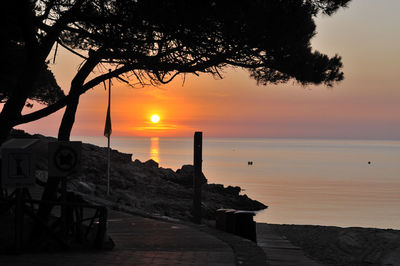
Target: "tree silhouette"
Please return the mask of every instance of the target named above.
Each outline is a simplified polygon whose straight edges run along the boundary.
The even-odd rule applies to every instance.
[[[33,105],[26,100],[29,99],[49,105],[53,104],[64,96],[63,92],[57,84],[53,75],[47,67],[46,58],[40,55],[38,48],[36,37],[37,30],[32,20],[34,16],[33,3],[26,1],[6,1],[2,7],[3,12],[0,17],[0,26],[2,34],[2,40],[0,50],[4,67],[0,74],[0,102],[5,103],[0,115],[0,144],[4,141],[16,120],[20,116],[22,108],[26,105],[31,106]]]
[[[168,82],[178,75],[186,73],[208,73],[219,77],[221,69],[228,66],[247,69],[252,77],[260,84],[285,82],[292,78],[303,84],[325,84],[331,87],[334,82],[343,80],[340,56],[329,57],[311,49],[310,40],[315,34],[315,25],[313,18],[320,13],[331,15],[339,8],[345,6],[351,0],[300,0],[278,1],[265,0],[240,2],[234,1],[137,1],[133,0],[105,1],[66,0],[62,1],[44,0],[35,2],[19,0],[7,2],[9,23],[13,24],[21,34],[23,46],[27,57],[20,75],[28,74],[7,89],[17,95],[9,98],[0,116],[0,122],[4,122],[0,133],[3,140],[13,126],[38,119],[58,110],[68,104],[59,133],[60,139],[68,139],[73,123],[79,95],[109,78],[128,76],[135,78],[141,83],[158,84]],[[56,42],[82,57],[84,61],[71,83],[69,95],[58,100],[43,109],[21,117],[21,111],[27,97],[34,89],[34,83],[39,78],[38,69],[43,69],[45,60]],[[98,64],[107,64],[113,71],[87,80],[90,73]]]
[[[25,56],[15,84],[10,84],[10,93],[0,115],[0,141],[4,140],[13,126],[38,119],[67,106],[60,127],[58,136],[60,140],[68,140],[74,121],[80,94],[110,78],[117,78],[125,82],[135,79],[138,83],[154,85],[167,83],[180,74],[190,74],[206,73],[219,77],[221,69],[228,67],[246,68],[252,78],[259,84],[286,82],[292,79],[304,85],[311,84],[323,84],[330,86],[343,79],[341,58],[336,55],[331,58],[311,48],[310,40],[316,34],[314,18],[319,14],[331,15],[341,7],[345,7],[350,0],[265,0],[243,1],[213,0],[192,1],[176,0],[39,0],[35,1],[21,0],[9,1],[4,4],[7,12],[5,25],[14,27],[21,37],[20,43]],[[21,111],[27,99],[35,89],[35,85],[46,65],[46,61],[52,48],[56,43],[82,58],[82,64],[71,82],[69,94],[63,97],[41,110],[22,116]],[[94,68],[100,65],[112,70],[89,78]],[[53,185],[47,192],[54,194],[55,189]]]
[[[2,64],[7,67],[4,67],[0,76],[0,103],[5,103],[12,93],[13,88],[17,86],[20,76],[20,72],[26,60],[26,53],[24,47],[24,41],[22,33],[19,29],[17,21],[7,12],[4,18],[8,21],[7,26],[2,29],[2,36],[4,37],[1,49],[2,55]],[[32,91],[29,92],[28,99],[47,105],[57,102],[61,97],[65,96],[64,93],[58,85],[52,72],[48,68],[48,63],[44,61],[43,66],[35,83]],[[26,106],[31,106],[31,103],[27,103]]]
[[[3,64],[8,66],[2,70],[2,75],[0,75],[0,103],[5,103],[12,94],[12,89],[16,87],[19,77],[19,70],[23,68],[24,58],[23,50],[19,45],[17,40],[8,39],[9,42],[5,44],[5,57],[3,57]],[[46,63],[41,72],[38,75],[38,79],[34,82],[33,90],[28,95],[28,99],[42,104],[49,105],[53,104],[65,96],[63,92],[57,83],[53,74],[48,68]],[[27,102],[25,106],[32,107],[34,103]]]

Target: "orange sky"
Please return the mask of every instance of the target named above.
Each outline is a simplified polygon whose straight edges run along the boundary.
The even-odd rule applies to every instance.
[[[313,48],[330,55],[337,53],[343,57],[345,80],[333,88],[318,86],[303,87],[291,82],[284,85],[259,86],[242,70],[226,69],[223,80],[216,80],[209,76],[187,76],[184,85],[179,77],[172,83],[159,87],[132,88],[113,80],[112,97],[112,117],[113,135],[136,136],[192,136],[194,131],[202,131],[208,136],[319,138],[355,138],[400,139],[400,88],[398,76],[400,72],[400,20],[397,15],[400,5],[398,0],[387,0],[384,5],[378,1],[368,0],[354,0],[348,9],[342,10],[331,18],[324,17],[317,20],[317,36],[313,41]],[[77,118],[72,135],[102,135],[107,105],[107,94],[101,85],[81,97]],[[80,59],[62,50],[57,56],[57,62],[52,68],[60,85],[66,91]],[[56,136],[62,111],[46,118],[18,127],[34,133]],[[154,113],[160,114],[161,120],[156,126],[150,123],[150,116]]]

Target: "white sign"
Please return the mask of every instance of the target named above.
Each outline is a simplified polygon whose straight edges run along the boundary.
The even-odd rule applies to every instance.
[[[29,152],[23,149],[13,149],[3,148],[1,154],[2,152],[2,187],[24,187],[31,186],[35,184],[34,168],[34,164],[32,158],[32,153]]]
[[[60,141],[56,142],[49,142],[49,165],[48,169],[49,177],[53,176],[58,177],[64,177],[69,175],[80,171],[81,161],[81,150],[82,142],[75,141],[71,142],[65,141]]]

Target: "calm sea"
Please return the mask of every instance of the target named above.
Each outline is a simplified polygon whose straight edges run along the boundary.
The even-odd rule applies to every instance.
[[[248,138],[205,138],[203,140],[203,170],[209,182],[242,187],[243,193],[268,205],[268,209],[257,214],[255,219],[259,222],[298,224],[310,224],[344,226],[356,226],[400,229],[400,141],[330,140],[278,139]],[[158,138],[112,137],[111,142],[112,148],[127,153],[132,153],[134,159],[145,161],[151,158],[159,162],[161,167],[176,169],[185,164],[193,164],[193,140],[189,138]],[[80,140],[102,146],[106,146],[106,137],[74,137]],[[252,161],[254,165],[248,165],[248,161]]]

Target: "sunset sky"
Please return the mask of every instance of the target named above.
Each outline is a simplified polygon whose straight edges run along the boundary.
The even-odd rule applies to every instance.
[[[215,137],[271,137],[294,138],[341,138],[364,139],[400,139],[400,29],[400,0],[353,0],[348,9],[343,9],[331,17],[321,17],[317,19],[317,35],[312,42],[314,49],[329,55],[339,54],[343,57],[345,80],[332,88],[321,86],[302,87],[293,82],[282,85],[257,86],[256,82],[250,78],[247,72],[239,69],[225,69],[224,80],[217,80],[210,76],[201,76],[187,75],[184,84],[182,78],[178,77],[170,84],[158,87],[132,88],[113,79],[111,111],[113,136],[192,136],[194,131],[203,131],[206,136]],[[103,134],[107,105],[107,93],[101,85],[81,97],[76,120],[72,134],[76,136],[99,136]],[[81,60],[75,56],[62,50],[57,56],[56,64],[52,65],[52,69],[60,86],[67,92],[71,79]],[[34,133],[56,136],[63,110],[46,118],[18,127]],[[162,120],[156,124],[150,123],[151,114],[158,114]]]

